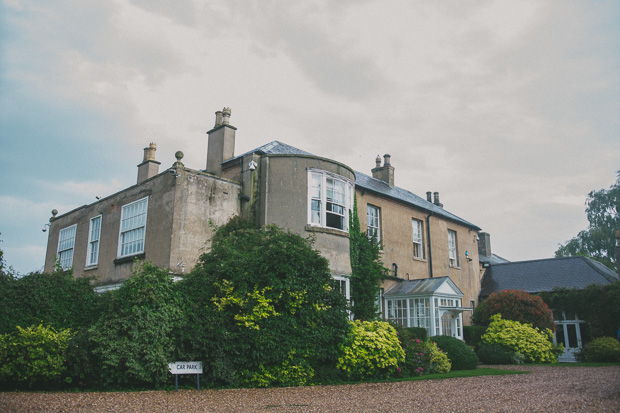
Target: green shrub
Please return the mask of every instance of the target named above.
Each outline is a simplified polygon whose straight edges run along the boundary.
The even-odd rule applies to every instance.
[[[532,327],[530,324],[523,324],[516,321],[502,319],[501,315],[497,314],[491,316],[492,321],[482,339],[482,343],[489,344],[496,344],[513,350],[522,354],[525,358],[525,362],[538,363],[554,363],[563,350],[562,346],[555,346],[552,342],[553,333],[548,328],[542,332],[537,328]]]
[[[58,332],[52,328],[41,325],[24,328],[17,326],[15,332],[8,334],[0,335],[0,380],[11,382],[18,385],[26,383],[30,387],[34,384],[49,383],[60,378],[66,368],[64,364],[66,350],[72,334],[69,329]]]
[[[459,339],[448,336],[435,336],[430,339],[437,344],[437,346],[445,352],[452,365],[452,370],[469,370],[477,368],[478,359],[475,353],[468,347],[466,343]]]
[[[119,289],[105,294],[110,294],[109,306],[96,324],[88,330],[94,345],[93,353],[99,359],[102,385],[120,386],[128,384],[141,386],[146,385],[160,385],[169,380],[168,362],[173,361],[174,342],[172,334],[181,317],[181,313],[178,298],[173,289],[173,281],[167,270],[159,268],[149,263],[134,265],[133,276],[123,283]]]
[[[583,349],[581,355],[584,360],[588,362],[620,362],[620,343],[615,338],[609,337],[599,337],[586,345]]]
[[[261,363],[257,371],[244,370],[241,374],[241,385],[249,387],[260,387],[281,386],[285,387],[292,386],[302,386],[308,384],[314,376],[314,370],[305,358],[296,356],[295,352],[291,352],[286,360],[279,366],[266,366]]]
[[[179,348],[178,359],[202,360],[205,372],[203,377],[205,385],[279,386],[305,383],[310,375],[333,371],[340,355],[340,346],[347,334],[349,327],[346,298],[338,290],[330,273],[328,261],[314,249],[310,240],[275,226],[257,227],[237,219],[218,229],[209,252],[201,256],[196,267],[189,276],[174,285],[183,298],[185,315],[180,327],[175,329],[175,343]],[[313,377],[311,382],[322,381],[322,377]]]
[[[427,372],[430,374],[444,374],[450,372],[451,368],[451,363],[448,357],[444,351],[438,348],[437,344],[429,339],[424,343],[425,355],[427,357],[428,363]]]
[[[523,355],[513,350],[497,344],[486,344],[482,343],[477,350],[477,354],[481,362],[485,364],[523,364],[525,359]]]
[[[546,329],[555,330],[555,325],[552,313],[548,306],[540,297],[521,290],[504,290],[492,294],[477,307],[472,317],[472,322],[477,325],[487,326],[491,321],[491,316],[495,314],[501,314],[503,319],[517,321],[523,324],[529,323],[542,330]]]
[[[392,376],[405,359],[405,354],[401,346],[395,330],[389,323],[377,321],[367,322],[358,320],[353,323],[341,348],[342,356],[338,358],[337,368],[343,370],[349,379],[383,378]]]
[[[477,347],[480,341],[482,336],[486,331],[487,327],[485,326],[473,325],[475,326],[463,326],[463,336],[465,341],[469,346],[473,347]]]

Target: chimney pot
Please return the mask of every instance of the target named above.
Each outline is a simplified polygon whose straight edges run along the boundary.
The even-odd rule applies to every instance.
[[[434,192],[434,204],[440,207],[443,207],[443,205],[440,201],[439,196],[439,192]]]
[[[229,119],[231,115],[231,109],[225,107],[222,112],[223,118],[222,124],[228,125],[229,123]]]
[[[432,202],[432,193],[431,191],[427,191],[426,194],[427,200],[428,202]]]
[[[378,169],[381,165],[381,157],[378,155],[377,154],[376,161],[376,166]]]
[[[215,113],[216,117],[215,124],[214,126],[216,127],[222,125],[223,117],[222,111],[216,111]]]
[[[384,166],[390,166],[391,155],[387,154],[385,154],[384,157]]]

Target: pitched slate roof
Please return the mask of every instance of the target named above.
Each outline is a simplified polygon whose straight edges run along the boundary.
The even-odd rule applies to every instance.
[[[480,254],[479,257],[479,261],[483,263],[494,264],[508,263],[510,261],[502,257],[492,253],[491,257],[488,257],[484,255]]]
[[[408,204],[412,206],[445,218],[461,224],[476,230],[480,230],[479,227],[455,215],[407,190],[397,187],[391,187],[385,182],[356,171],[356,186],[363,189],[388,198]]]
[[[356,179],[356,186],[364,190],[404,203],[408,204],[414,207],[445,218],[476,230],[480,230],[479,227],[459,217],[408,191],[404,189],[397,187],[392,188],[385,182],[359,172],[355,171]],[[276,140],[267,144],[226,161],[225,163],[232,162],[252,153],[264,154],[287,155],[302,155],[317,156],[310,153],[278,141]]]
[[[387,290],[384,294],[385,297],[408,295],[418,295],[431,294],[437,291],[443,284],[447,282],[457,295],[463,296],[463,294],[453,281],[449,277],[445,276],[445,277],[430,278],[426,279],[406,280],[395,284]]]
[[[491,265],[486,271],[483,277],[480,296],[484,298],[495,292],[510,289],[522,290],[533,293],[552,290],[558,288],[582,289],[591,284],[608,284],[618,280],[618,275],[602,264],[589,258],[579,256],[575,257],[554,258],[538,260],[515,262]]]

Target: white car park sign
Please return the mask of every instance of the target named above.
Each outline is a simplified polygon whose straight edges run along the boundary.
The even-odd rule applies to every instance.
[[[178,361],[173,363],[169,363],[169,370],[171,374],[175,375],[175,391],[178,391],[178,375],[185,374],[196,374],[197,382],[197,390],[200,390],[200,385],[199,378],[203,371],[202,362],[196,361]]]
[[[184,360],[179,362],[169,363],[169,370],[171,374],[203,374],[202,362],[190,361],[185,362]]]

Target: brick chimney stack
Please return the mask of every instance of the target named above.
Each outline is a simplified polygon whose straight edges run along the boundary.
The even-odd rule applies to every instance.
[[[384,165],[380,167],[381,161],[380,156],[377,156],[376,161],[376,167],[372,169],[372,176],[375,178],[385,182],[392,188],[394,187],[394,167],[390,164],[391,157],[388,153],[383,156],[384,160]]]
[[[216,118],[215,124],[213,128],[207,132],[208,138],[207,158],[206,171],[216,175],[221,175],[222,169],[222,163],[234,157],[235,137],[236,128],[228,123],[232,112],[229,108],[225,108],[221,111],[215,112]]]
[[[138,165],[138,169],[137,184],[138,184],[158,174],[159,172],[159,166],[161,163],[155,160],[156,144],[151,142],[148,147],[144,148],[143,162]]]
[[[490,258],[492,255],[491,249],[490,234],[485,232],[481,232],[477,235],[479,236],[478,245],[479,256],[484,256],[488,258]]]

